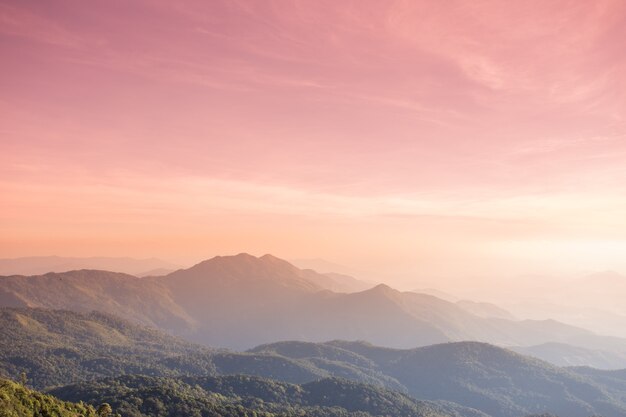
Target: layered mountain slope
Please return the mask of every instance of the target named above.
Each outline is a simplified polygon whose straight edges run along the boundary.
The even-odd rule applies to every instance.
[[[506,345],[538,344],[548,342],[570,343],[591,348],[605,347],[615,351],[626,350],[626,340],[599,337],[588,331],[552,321],[519,321],[508,319],[485,317],[467,311],[467,305],[461,306],[429,295],[397,291],[383,284],[370,289],[355,293],[337,293],[322,290],[325,276],[310,270],[301,270],[286,262],[270,255],[257,258],[244,253],[233,257],[216,257],[186,270],[182,270],[156,280],[170,289],[173,299],[202,324],[194,340],[220,346],[245,348],[255,344],[284,339],[319,341],[341,338],[366,340],[376,344],[405,348],[457,340],[474,340]]]
[[[570,367],[568,370],[585,378],[593,381],[604,387],[605,390],[610,393],[616,398],[623,402],[626,402],[626,369],[614,370],[603,370],[587,367]]]
[[[483,413],[453,404],[419,401],[398,393],[380,388],[337,379],[324,379],[300,385],[294,385],[250,376],[162,378],[135,376],[117,378],[85,383],[54,389],[52,393],[61,398],[72,401],[84,400],[90,403],[108,402],[124,415],[157,417],[175,415],[231,416],[268,415],[333,417],[337,416],[356,417],[382,416],[447,417],[487,417]]]
[[[386,369],[408,388],[409,392],[426,399],[444,399],[452,401],[461,401],[465,405],[479,409],[491,415],[506,416],[545,412],[572,417],[598,414],[606,416],[626,416],[626,404],[616,402],[599,387],[564,370],[490,345],[478,343],[457,343],[420,348],[411,352]]]
[[[504,309],[494,304],[490,303],[481,302],[477,302],[469,300],[461,300],[456,302],[456,305],[469,312],[477,316],[485,318],[499,318],[504,319],[515,320],[515,317],[511,313]]]
[[[317,284],[324,288],[334,292],[347,293],[357,292],[366,290],[375,286],[375,284],[360,280],[349,275],[332,272],[325,272],[327,273],[317,274],[312,280]],[[309,271],[313,271],[310,268]]]
[[[0,277],[0,306],[11,307],[34,307],[80,311],[86,312],[96,310],[130,318],[141,323],[165,329],[182,332],[190,331],[194,327],[195,321],[184,308],[173,300],[169,288],[155,280],[137,278],[128,274],[94,270],[80,270],[61,273],[48,273],[44,275],[27,277],[23,276]]]
[[[290,316],[296,318],[299,325],[292,326],[295,336],[290,339],[321,341],[341,338],[346,339],[368,340],[374,343],[395,346],[411,346],[431,344],[450,340],[449,336],[434,323],[429,321],[427,317],[421,317],[408,309],[403,303],[402,294],[382,284],[371,289],[357,293],[345,294],[326,292],[317,293],[313,296],[303,299]]]
[[[177,291],[181,291],[184,296],[189,297],[199,290],[204,291],[208,282],[223,290],[231,289],[237,291],[241,289],[242,285],[250,286],[253,290],[267,291],[268,286],[282,288],[286,291],[299,291],[308,292],[321,290],[323,287],[312,282],[315,272],[310,270],[301,270],[287,262],[271,255],[265,255],[259,258],[244,253],[233,256],[218,256],[188,268],[179,270],[167,275],[165,280],[159,280],[169,283],[174,282]]]
[[[264,345],[244,353],[207,349],[102,313],[82,313],[28,309],[2,309],[0,313],[0,374],[17,378],[26,371],[29,384],[40,388],[83,381],[89,386],[88,381],[105,376],[116,377],[113,381],[127,381],[117,376],[139,374],[178,379],[189,376],[247,375],[273,379],[289,383],[304,384],[329,377],[349,379],[358,385],[364,383],[376,386],[375,391],[385,388],[408,394],[414,398],[458,403],[497,417],[509,417],[548,412],[570,417],[579,417],[597,414],[607,417],[626,417],[625,379],[620,372],[605,372],[583,368],[568,369],[560,368],[487,344],[472,342],[450,343],[405,350],[378,347],[364,342],[335,341],[326,343],[284,342]],[[359,396],[352,389],[357,385],[341,384],[333,389],[345,392],[346,396]],[[324,395],[314,402],[330,407],[343,405],[322,402]],[[357,388],[362,393],[368,389]]]
[[[316,355],[323,357],[328,352],[337,357],[336,349],[351,352],[375,364],[375,369],[401,383],[412,396],[423,399],[452,401],[477,409],[494,416],[509,417],[547,412],[570,417],[582,417],[596,414],[606,416],[621,417],[626,416],[626,399],[612,392],[610,375],[603,380],[599,377],[584,377],[583,373],[556,367],[545,362],[520,355],[508,350],[482,343],[472,342],[449,343],[407,350],[401,350],[377,347],[366,343],[336,341],[323,344],[317,348],[305,345],[300,348],[290,342],[262,346],[252,350],[256,352],[273,352],[291,356]]]
[[[335,339],[366,340],[376,344],[406,348],[450,341],[474,340],[509,346],[536,345],[549,342],[567,343],[591,349],[602,349],[615,352],[626,352],[626,340],[596,336],[590,332],[553,321],[523,321],[480,317],[455,304],[430,295],[396,291],[385,285],[354,293],[336,293],[322,288],[325,276],[310,270],[302,270],[269,254],[259,258],[244,253],[236,256],[216,257],[184,270],[179,270],[165,276],[138,279],[132,276],[110,272],[85,270],[29,277],[20,276],[0,277],[0,305],[41,307],[87,311],[94,309],[126,317],[141,323],[152,325],[197,342],[214,346],[241,349],[278,340],[302,340],[318,342]]]
[[[83,313],[37,309],[1,308],[0,313],[0,374],[17,379],[23,371],[28,375],[30,385],[39,388],[84,380],[128,373],[142,373],[152,375],[176,375],[176,367],[161,364],[166,358],[192,354],[209,353],[208,349],[181,340],[156,330],[131,323],[108,314],[97,312]],[[205,371],[210,374],[212,366]]]
[[[589,366],[600,369],[613,370],[626,368],[626,354],[622,353],[595,349],[588,349],[561,343],[544,343],[546,344],[524,347],[513,347],[511,349],[519,353],[546,361],[559,366]]]
[[[20,258],[0,259],[0,275],[34,275],[45,274],[51,272],[62,272],[85,269],[96,270],[103,270],[126,273],[139,276],[156,274],[149,274],[149,272],[166,271],[170,271],[178,269],[176,265],[156,258],[142,259],[115,257],[87,257],[83,258],[75,257],[47,256],[21,257]]]
[[[357,366],[347,362],[322,359],[318,360],[294,359],[281,355],[266,353],[242,353],[210,349],[184,341],[153,329],[137,325],[116,317],[99,312],[83,313],[37,309],[1,308],[0,313],[0,374],[16,379],[25,371],[31,386],[42,388],[98,378],[130,374],[140,374],[160,376],[236,374],[255,375],[293,383],[302,383],[325,377],[336,376],[395,389],[403,389],[398,382],[370,369],[368,365]]]

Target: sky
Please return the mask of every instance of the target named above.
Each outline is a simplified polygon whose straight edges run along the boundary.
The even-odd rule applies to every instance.
[[[321,258],[383,277],[408,288],[417,281],[545,274],[565,276],[600,270],[626,271],[626,32],[626,2],[620,1],[332,1],[317,0],[107,1],[0,1],[0,258],[38,255],[158,257],[182,263],[238,252],[269,253],[288,259]]]

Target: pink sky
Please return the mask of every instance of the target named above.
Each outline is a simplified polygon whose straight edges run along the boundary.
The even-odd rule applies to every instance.
[[[60,255],[156,256],[182,262],[242,251],[292,258],[322,258],[382,274],[410,285],[411,278],[547,272],[562,273],[609,268],[626,271],[626,3],[622,1],[242,1],[145,1],[0,1],[0,257],[55,254]]]

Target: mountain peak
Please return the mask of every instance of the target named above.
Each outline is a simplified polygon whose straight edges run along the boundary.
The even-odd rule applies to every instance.
[[[187,269],[191,269],[203,265],[207,265],[219,263],[252,263],[256,264],[265,263],[281,263],[284,265],[289,265],[295,269],[298,269],[288,262],[273,255],[268,254],[258,257],[255,256],[246,252],[242,252],[235,255],[218,255],[200,262]]]
[[[388,291],[386,290],[394,290],[391,287],[386,284],[382,283],[380,283],[373,288],[375,289]]]
[[[266,254],[258,258],[258,260],[263,262],[267,264],[285,267],[295,271],[301,271],[301,269],[295,266],[289,262],[281,258],[275,256],[271,254]]]
[[[400,292],[396,290],[386,284],[382,283],[381,283],[368,290],[365,291],[370,291],[374,293],[378,293],[388,295],[393,295],[398,293]]]
[[[288,262],[269,254],[259,257],[246,253],[240,253],[236,255],[224,256],[217,256],[199,263],[187,269],[177,271],[167,276],[166,280],[175,279],[179,282],[183,282],[195,291],[201,289],[205,291],[217,291],[217,288],[229,288],[244,291],[251,290],[253,284],[257,290],[262,286],[274,288],[278,287],[304,291],[317,291],[322,289],[307,279],[306,273]],[[218,285],[210,288],[209,284]]]
[[[385,300],[390,301],[394,303],[402,303],[402,299],[403,293],[393,288],[386,284],[381,283],[369,289],[359,292],[351,294],[356,297],[363,298],[363,297],[369,300]]]
[[[234,256],[234,257],[239,258],[252,258],[256,259],[256,257],[255,256],[250,254],[246,252],[242,252]],[[222,256],[225,257],[229,257],[227,256]]]
[[[243,252],[235,255],[218,255],[208,259],[201,261],[185,270],[191,270],[199,268],[203,268],[209,266],[214,266],[220,264],[233,264],[237,263],[241,264],[257,262],[260,259],[248,253]]]

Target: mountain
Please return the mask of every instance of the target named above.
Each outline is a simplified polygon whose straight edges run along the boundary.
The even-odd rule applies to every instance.
[[[154,329],[138,325],[108,314],[97,312],[84,313],[26,308],[1,308],[0,313],[0,375],[18,379],[23,371],[27,374],[31,386],[43,388],[110,376],[137,374],[160,376],[239,374],[254,375],[294,383],[305,383],[321,378],[335,376],[394,389],[404,389],[398,382],[363,364],[354,365],[346,361],[294,359],[281,355],[248,352],[244,353],[210,349],[184,341]]]
[[[474,408],[493,416],[510,417],[548,412],[569,417],[582,417],[597,414],[606,417],[626,417],[626,398],[611,392],[611,380],[602,381],[598,378],[584,377],[581,372],[561,368],[488,344],[473,342],[450,343],[406,350],[377,347],[367,343],[334,341],[317,346],[305,345],[299,347],[292,342],[278,343],[254,348],[254,352],[271,352],[292,357],[323,357],[330,352],[335,358],[338,354],[332,348],[350,352],[365,360],[371,361],[377,370],[401,383],[410,395],[421,399],[450,401]]]
[[[96,310],[130,318],[140,323],[179,332],[191,331],[196,321],[183,308],[174,301],[169,288],[153,279],[142,279],[122,273],[92,270],[80,270],[61,273],[50,273],[32,277],[18,276],[0,277],[0,306],[15,307],[34,307],[71,310],[86,312]]]
[[[299,310],[306,299],[322,291],[323,287],[315,283],[317,273],[307,270],[301,270],[281,259],[268,255],[259,258],[246,254],[240,254],[235,256],[215,257],[184,270],[180,270],[166,276],[157,278],[151,281],[168,288],[175,302],[197,321],[198,329],[194,334],[186,335],[192,340],[214,346],[234,348],[250,347],[256,340],[260,343],[280,339],[281,334],[293,338],[298,337],[293,331],[297,319],[295,313]]]
[[[449,336],[428,317],[419,315],[403,302],[402,294],[383,284],[368,290],[356,293],[344,294],[325,291],[302,299],[297,309],[290,313],[291,317],[296,318],[295,323],[284,323],[291,328],[292,337],[273,337],[273,340],[286,339],[321,341],[341,338],[348,339],[367,340],[373,343],[401,346],[425,345],[450,340]]]
[[[601,385],[609,392],[617,398],[624,400],[626,391],[626,369],[616,370],[603,370],[587,367],[571,367],[567,369],[587,379],[592,380]]]
[[[120,273],[85,270],[28,277],[20,276],[0,277],[0,305],[16,307],[37,307],[89,311],[94,309],[130,318],[138,322],[157,327],[208,345],[241,348],[282,339],[326,340],[344,337],[411,346],[448,340],[443,332],[405,312],[379,288],[352,294],[340,294],[325,290],[320,284],[328,277],[310,270],[301,270],[284,261],[269,255],[258,258],[245,254],[227,257],[216,257],[184,270],[179,270],[163,277],[148,277],[140,279]]]
[[[526,277],[510,283],[521,288],[508,288],[507,294],[495,292],[491,295],[491,299],[507,300],[507,309],[517,316],[536,319],[549,317],[561,322],[584,328],[593,329],[598,333],[620,337],[626,337],[626,308],[623,301],[626,297],[626,275],[610,271],[605,271],[586,275],[581,277],[565,279],[557,279],[548,276],[542,277]],[[528,294],[532,294],[532,298],[528,298]],[[476,292],[482,292],[481,288]]]
[[[617,337],[599,335],[593,332],[577,327],[565,324],[552,319],[544,320],[527,320],[515,321],[499,319],[487,319],[496,326],[502,337],[502,342],[492,340],[491,343],[499,344],[505,346],[528,346],[537,345],[545,343],[558,343],[567,344],[593,350],[603,350],[620,354],[626,353],[625,344],[626,339]],[[517,343],[513,342],[517,339]]]
[[[175,270],[166,268],[156,268],[158,269],[154,269],[136,274],[135,275],[139,277],[155,277],[160,276],[167,275],[173,272],[175,272]]]
[[[545,344],[523,347],[511,347],[512,350],[525,355],[535,357],[559,366],[588,366],[600,369],[605,369],[610,370],[626,368],[626,354],[595,349],[588,349],[561,343],[543,343]]]
[[[443,291],[437,289],[431,288],[420,288],[412,290],[412,292],[420,294],[425,294],[434,296],[443,300],[455,303],[460,299],[453,295]]]
[[[9,308],[0,310],[0,375],[17,379],[25,371],[29,384],[38,388],[50,387],[53,393],[69,400],[84,399],[96,404],[107,401],[122,411],[125,401],[129,404],[177,404],[188,413],[170,415],[189,415],[198,408],[219,406],[256,408],[260,400],[281,403],[277,397],[273,399],[262,394],[277,387],[280,394],[297,390],[297,397],[285,400],[290,405],[300,404],[314,415],[327,415],[315,407],[347,408],[344,412],[384,413],[382,408],[349,408],[350,404],[365,407],[364,402],[370,397],[369,406],[384,406],[393,415],[416,401],[412,398],[436,402],[434,411],[444,415],[510,417],[548,412],[569,417],[580,417],[597,414],[607,417],[626,417],[626,374],[585,368],[561,368],[491,345],[474,342],[448,343],[413,349],[382,348],[363,342],[334,341],[325,343],[283,342],[261,345],[247,352],[235,352],[205,348],[106,314]],[[205,403],[208,391],[232,397],[253,396],[243,403]],[[141,408],[125,415],[149,414],[148,409]],[[71,390],[58,387],[73,383]],[[243,391],[228,385],[234,381]],[[302,395],[311,386],[310,397]],[[267,411],[285,410],[271,406]],[[72,396],[68,392],[89,393]],[[481,414],[461,407],[480,410]],[[314,381],[327,381],[318,386]]]
[[[367,340],[372,343],[400,348],[406,348],[450,341],[475,340],[506,346],[528,346],[551,342],[622,353],[626,351],[626,339],[603,337],[582,329],[549,320],[513,320],[506,318],[484,318],[485,314],[474,314],[459,305],[430,295],[398,291],[382,284],[360,292],[340,293],[326,289],[328,276],[311,270],[302,270],[285,261],[270,255],[255,257],[244,253],[234,256],[215,257],[187,269],[181,269],[164,276],[139,278],[125,274],[102,271],[84,270],[27,277],[23,276],[0,277],[0,306],[37,307],[83,311],[98,310],[128,318],[210,346],[241,349],[278,340],[301,340],[319,342],[335,339]]]
[[[52,396],[28,389],[22,385],[6,379],[0,378],[0,417],[37,417],[41,416],[68,417],[99,417],[99,414],[93,406],[80,403],[71,403],[66,401],[62,401]]]
[[[456,302],[456,305],[469,312],[470,313],[483,318],[497,318],[511,320],[516,320],[515,316],[506,310],[494,304],[490,303],[481,302],[477,302],[469,300],[460,300]]]
[[[6,259],[0,259],[0,275],[38,275],[50,272],[63,272],[82,269],[103,270],[125,273],[140,276],[148,275],[149,271],[173,271],[180,267],[176,265],[156,258],[143,259],[139,259],[124,257],[87,257],[83,258],[75,257],[45,256],[39,256],[37,257],[26,257]]]
[[[317,271],[323,273],[327,273],[331,272],[338,273],[346,275],[356,275],[359,273],[354,269],[334,262],[328,261],[324,259],[318,258],[312,258],[308,259],[295,259],[288,261],[299,268],[304,269],[309,269]]]
[[[359,280],[351,276],[338,273],[330,272],[321,274],[315,279],[316,283],[325,289],[335,292],[348,293],[357,292],[365,290],[375,286],[374,284]]]
[[[410,389],[410,393],[426,399],[443,399],[457,401],[495,416],[509,416],[545,412],[572,417],[600,414],[606,417],[626,415],[626,404],[615,401],[599,387],[559,368],[490,345],[477,343],[457,343],[416,349],[394,364],[389,365],[389,372]]]
[[[258,258],[245,253],[233,256],[217,256],[186,269],[179,270],[168,275],[168,281],[176,281],[177,287],[180,283],[204,290],[207,283],[225,288],[235,288],[242,284],[251,285],[256,289],[269,285],[302,291],[320,290],[322,287],[312,282],[318,274],[311,270],[302,270],[283,260],[268,254]]]
[[[379,416],[450,417],[487,417],[483,413],[453,404],[419,401],[402,394],[375,387],[338,379],[324,379],[300,385],[295,385],[254,377],[237,375],[225,377],[206,377],[162,378],[139,376],[129,376],[84,383],[55,389],[50,392],[62,399],[73,401],[85,400],[89,403],[107,402],[123,415],[156,417],[197,415],[208,416],[244,416],[256,415],[307,416],[328,417],[332,416],[359,417]]]
[[[585,307],[582,303],[578,304],[574,303],[565,305],[563,301],[555,302],[537,300],[521,302],[509,305],[509,310],[515,315],[521,316],[531,319],[538,319],[549,317],[564,323],[588,329],[594,329],[597,333],[620,337],[626,337],[626,314],[622,314],[610,311],[610,306],[603,304],[600,299],[596,299],[597,304],[592,307]],[[567,293],[563,290],[562,294]]]
[[[151,375],[168,375],[177,374],[176,366],[168,366],[162,362],[167,358],[193,354],[206,353],[208,349],[189,343],[153,329],[137,325],[108,314],[99,312],[83,313],[37,309],[24,309],[2,308],[0,312],[0,374],[17,379],[25,371],[31,385],[38,388],[127,373],[141,373]]]

